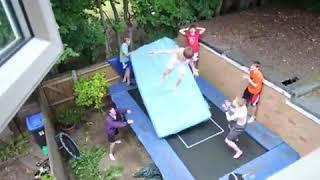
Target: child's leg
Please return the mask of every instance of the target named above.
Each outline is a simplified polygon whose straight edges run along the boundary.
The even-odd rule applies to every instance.
[[[240,157],[243,153],[240,149],[237,145],[235,145],[237,144],[227,138],[225,138],[225,141],[227,145],[233,149],[236,153],[236,154],[232,157],[236,159]]]
[[[253,122],[255,120],[257,111],[257,106],[260,98],[260,94],[255,94],[257,95],[253,95],[250,101],[250,104],[252,108],[251,111],[251,116],[248,122],[249,123]]]
[[[123,77],[123,81],[121,82],[126,82],[127,80],[127,63],[122,63],[122,67],[125,72]]]
[[[176,83],[176,88],[179,86],[184,78],[184,74],[180,74],[178,79]]]
[[[126,69],[127,79],[127,83],[129,86],[131,82],[131,78],[130,75],[131,77],[131,72],[130,68],[128,68]]]
[[[163,81],[167,75],[169,75],[173,70],[176,66],[177,64],[177,60],[174,58],[172,58],[167,65],[166,69],[165,70],[161,76],[161,81]]]
[[[195,60],[195,66],[198,70],[199,64],[199,58],[196,62]]]
[[[116,143],[114,142],[112,143],[110,143],[109,156],[109,157],[113,162],[115,159],[115,158],[113,154],[114,147]]]
[[[165,70],[161,76],[160,78],[162,82],[168,74],[169,75],[172,71],[172,69],[168,68],[166,69]]]
[[[198,69],[199,55],[199,53],[197,52],[195,52],[193,58],[194,67],[197,69]]]
[[[178,69],[179,73],[179,76],[175,86],[174,91],[176,90],[181,83],[184,78],[185,72],[185,66],[184,65],[180,65],[178,68],[180,69]]]
[[[125,71],[124,77],[124,81],[122,82],[128,82],[129,78],[128,80],[129,72],[128,68],[126,68]]]

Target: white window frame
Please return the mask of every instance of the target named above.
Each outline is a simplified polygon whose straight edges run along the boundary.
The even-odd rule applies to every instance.
[[[15,23],[13,19],[12,14],[9,10],[7,3],[6,4],[5,0],[1,0],[1,4],[3,5],[4,10],[6,14],[10,25],[13,32],[15,36],[15,40],[11,42],[7,45],[6,46],[6,47],[0,50],[0,55],[15,44],[18,41],[22,38],[18,32],[17,27],[16,29]]]
[[[0,67],[0,132],[4,129],[27,99],[40,83],[45,76],[53,66],[57,58],[62,51],[63,47],[58,30],[58,26],[55,20],[50,1],[48,0],[21,0],[25,10],[28,21],[33,33],[33,37],[26,43],[13,55]]]

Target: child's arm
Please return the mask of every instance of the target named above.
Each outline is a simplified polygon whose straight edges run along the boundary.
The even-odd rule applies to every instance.
[[[121,128],[127,126],[129,123],[128,122],[114,121],[111,120],[109,123],[111,123],[109,125],[116,128]]]
[[[199,30],[199,34],[203,34],[206,30],[206,29],[202,27],[198,27],[195,29]]]
[[[248,75],[244,75],[243,78],[247,80],[252,86],[257,87],[257,84],[252,80],[251,79]]]
[[[189,30],[187,29],[189,28],[183,28],[178,31],[183,35],[185,35],[185,31]]]
[[[232,115],[231,116],[229,111],[227,111],[226,113],[225,111],[226,119],[229,121],[236,120],[238,118],[236,113],[235,113]]]
[[[122,114],[126,114],[128,110],[129,109],[121,108],[117,108],[116,111],[117,113]]]

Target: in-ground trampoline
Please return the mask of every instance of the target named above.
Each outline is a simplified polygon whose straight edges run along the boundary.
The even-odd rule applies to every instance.
[[[165,180],[175,180],[179,179],[188,180],[198,179],[202,180],[211,179],[227,179],[227,174],[234,172],[248,174],[247,179],[265,179],[285,167],[299,159],[299,155],[279,137],[264,127],[258,122],[254,122],[248,125],[246,129],[246,133],[240,137],[240,147],[244,150],[245,154],[239,159],[235,161],[232,157],[234,152],[224,144],[223,140],[228,130],[225,119],[220,106],[226,98],[222,93],[202,78],[200,76],[197,80],[198,85],[209,104],[212,114],[212,118],[205,122],[174,135],[164,138],[158,138],[155,132],[152,124],[145,110],[138,91],[135,87],[129,87],[123,83],[119,83],[115,84],[109,88],[109,92],[113,100],[119,107],[132,109],[132,113],[127,116],[135,121],[131,126],[140,141],[144,146],[154,162],[159,168]]]
[[[118,107],[127,108],[132,109],[132,113],[127,117],[136,121],[131,126],[138,138],[144,146],[154,162],[160,170],[165,180],[190,180],[197,179],[202,180],[211,179],[227,179],[227,175],[231,172],[245,174],[249,174],[246,179],[265,179],[271,175],[292,163],[298,159],[299,155],[279,137],[264,127],[258,122],[254,122],[248,125],[245,130],[246,132],[240,138],[239,146],[244,150],[244,154],[240,159],[236,160],[232,158],[234,152],[224,144],[224,139],[228,131],[227,124],[224,115],[221,110],[221,105],[227,97],[202,77],[197,77],[194,86],[199,86],[199,96],[203,95],[206,99],[209,105],[212,116],[206,121],[164,138],[159,138],[155,130],[154,125],[148,115],[146,110],[151,106],[145,108],[138,91],[136,87],[128,86],[123,83],[116,83],[109,88],[109,93]],[[141,74],[141,71],[137,71],[136,78],[139,76],[137,83],[140,90],[144,87],[148,87],[148,77],[155,69],[147,70],[148,74]],[[120,75],[122,70],[118,58],[109,59],[108,61]],[[134,71],[142,68],[146,72],[146,68],[141,61],[136,60],[136,67],[133,62]],[[140,48],[134,52],[141,55],[139,58],[147,58],[144,51]],[[153,44],[153,49],[164,48],[158,41]],[[162,127],[170,127],[170,122],[166,120],[168,124],[162,124]],[[149,97],[143,96],[144,102]],[[156,62],[150,60],[149,65]],[[164,112],[161,108],[158,113]],[[153,114],[158,109],[153,109]],[[171,103],[169,98],[167,103]],[[168,104],[171,108],[173,104]],[[158,106],[159,109],[164,106]],[[152,103],[157,103],[157,100]],[[152,68],[159,68],[155,66]]]

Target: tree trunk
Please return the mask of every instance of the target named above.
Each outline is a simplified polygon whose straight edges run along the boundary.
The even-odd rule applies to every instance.
[[[102,4],[101,0],[96,0],[95,3],[96,1],[96,5],[99,11],[101,22],[104,30],[105,38],[106,36],[105,47],[105,53],[108,53],[110,50],[109,44],[107,39],[108,37],[108,33],[107,18],[104,13],[102,8]]]
[[[219,0],[219,3],[215,11],[215,16],[219,16],[220,14],[223,3],[223,0]]]
[[[129,5],[129,1],[127,0],[123,0],[123,6],[124,18],[125,22],[129,22],[130,21],[129,18],[129,7],[128,9]]]
[[[129,10],[129,1],[127,0],[123,0],[123,8],[124,16],[124,20],[126,23],[128,31],[128,37],[130,40],[131,41],[130,46],[130,50],[133,50],[134,44],[132,39],[133,33],[133,25],[131,21],[131,16]]]
[[[114,19],[116,23],[120,23],[120,20],[119,15],[116,8],[115,3],[115,1],[113,0],[109,0],[114,16]],[[121,39],[119,33],[117,29],[114,29],[116,38],[117,40],[117,46],[118,50],[119,50],[121,43]]]
[[[130,46],[130,50],[132,51],[134,46],[133,39],[132,41],[133,33],[133,28],[132,24],[131,24],[127,26],[128,30],[128,37],[130,40],[131,41]]]
[[[114,17],[116,21],[120,21],[119,15],[116,8],[115,1],[113,0],[109,0],[111,7],[113,11]]]

